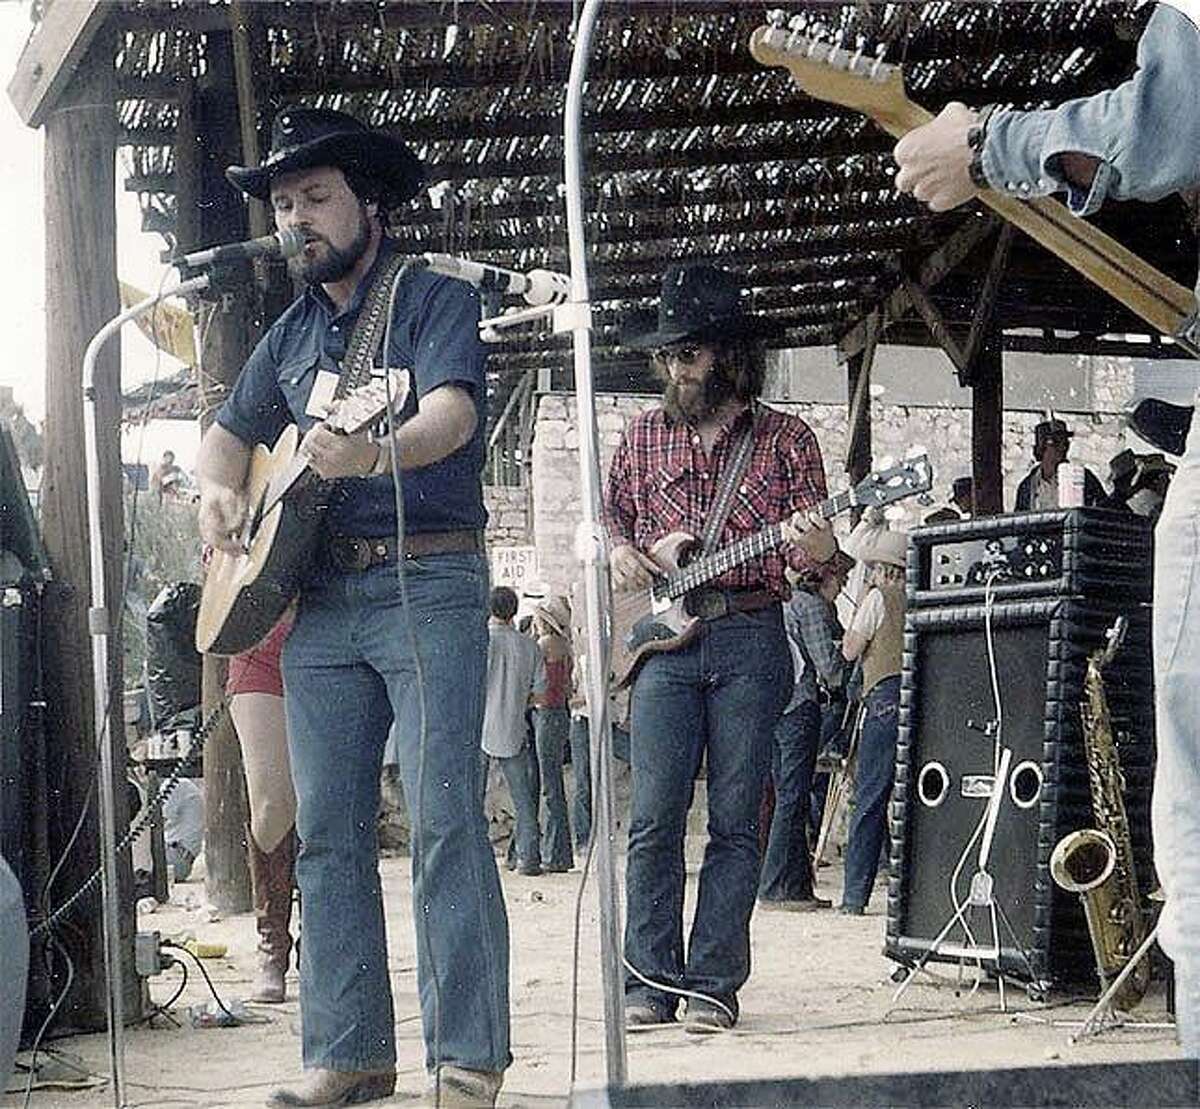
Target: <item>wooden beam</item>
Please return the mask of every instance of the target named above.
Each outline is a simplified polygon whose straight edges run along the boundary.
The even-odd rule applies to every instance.
[[[104,0],[55,0],[47,4],[36,33],[22,52],[14,75],[8,86],[8,95],[22,121],[29,127],[42,127],[48,113],[59,100],[104,24],[113,6]]]
[[[850,357],[847,363],[847,377],[849,404],[848,421],[849,431],[845,464],[845,470],[852,486],[860,481],[870,472],[873,452],[872,441],[870,378],[881,329],[881,310],[877,309],[866,318],[867,331],[866,340],[862,349]],[[857,523],[862,514],[861,506],[856,506],[852,513],[852,522]]]
[[[936,285],[961,263],[982,240],[995,229],[999,221],[993,216],[970,218],[921,264],[917,273],[917,280],[923,288],[928,289]],[[889,323],[902,317],[913,304],[908,289],[902,284],[882,304],[881,327],[886,331]],[[866,342],[866,321],[862,320],[846,332],[838,341],[839,360],[845,360],[862,350]]]
[[[910,302],[924,321],[936,343],[944,350],[961,375],[965,372],[967,363],[964,352],[945,321],[926,291],[918,282],[909,277],[904,277],[903,287],[906,291]]]
[[[996,302],[1001,283],[1005,273],[1015,229],[1012,225],[1007,223],[1002,226],[976,305],[969,334],[963,348],[964,365],[958,368],[960,384],[970,385],[974,366],[995,315]]]
[[[975,367],[972,389],[972,468],[975,515],[980,516],[995,515],[1004,512],[1002,468],[1003,402],[1003,352],[999,334],[993,331],[983,343]]]

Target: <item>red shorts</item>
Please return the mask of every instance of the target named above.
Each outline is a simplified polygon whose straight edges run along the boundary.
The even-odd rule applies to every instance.
[[[265,693],[283,697],[283,688],[280,664],[280,656],[284,642],[291,628],[292,620],[284,618],[280,620],[262,641],[254,647],[229,659],[225,691],[227,696],[248,693]]]

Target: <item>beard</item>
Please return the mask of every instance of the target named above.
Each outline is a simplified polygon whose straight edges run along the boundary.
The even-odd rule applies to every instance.
[[[323,242],[328,250],[323,256],[311,259],[307,258],[303,252],[288,259],[288,270],[294,278],[307,284],[321,284],[337,282],[348,276],[365,253],[371,239],[371,222],[365,204],[359,203],[359,225],[356,235],[347,248],[339,249],[322,236],[316,236],[311,241]]]
[[[668,381],[664,392],[663,405],[665,411],[672,420],[693,425],[702,423],[736,395],[735,383],[715,364],[701,382],[673,379]]]

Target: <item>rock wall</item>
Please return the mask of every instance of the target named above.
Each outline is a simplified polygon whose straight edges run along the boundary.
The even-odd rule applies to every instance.
[[[553,590],[567,592],[578,573],[573,541],[580,518],[580,484],[574,395],[548,393],[539,398],[532,454],[533,537],[539,553],[542,580]],[[906,513],[899,526],[914,526],[934,505],[946,501],[953,478],[970,473],[970,411],[962,408],[888,405],[875,401],[872,412],[874,457],[878,466],[919,450],[929,453],[935,476],[932,505],[904,501]],[[1113,405],[1110,410],[1065,417],[1075,432],[1070,460],[1085,464],[1107,485],[1108,459],[1126,446],[1124,429],[1116,413],[1128,401],[1129,382],[1117,373],[1111,381],[1096,382],[1097,392]],[[814,429],[822,450],[831,494],[847,486],[842,467],[846,444],[846,411],[843,405],[790,403],[772,405],[800,416]],[[1003,467],[1006,507],[1014,503],[1016,486],[1032,465],[1033,426],[1044,417],[1039,410],[1010,410],[1005,414]],[[596,397],[602,471],[604,475],[627,419],[657,402],[657,397],[609,394]]]
[[[531,542],[531,520],[529,490],[525,487],[511,486],[484,486],[484,500],[489,516],[486,538],[489,548],[497,546],[526,545]]]

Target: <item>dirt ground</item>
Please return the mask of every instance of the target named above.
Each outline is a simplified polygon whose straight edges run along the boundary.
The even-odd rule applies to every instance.
[[[1179,1056],[1171,1029],[1127,1025],[1073,1045],[1064,1022],[1081,1020],[1088,1005],[1055,996],[1048,1006],[1033,1004],[1019,986],[1008,990],[1009,1013],[1001,1012],[994,984],[958,991],[950,966],[938,969],[939,981],[920,979],[893,1011],[892,965],[881,953],[885,925],[884,886],[879,884],[865,917],[845,917],[834,913],[756,913],[753,923],[754,973],[741,995],[742,1019],[734,1032],[697,1038],[677,1027],[631,1036],[627,1044],[630,1082],[806,1076],[1168,1059]],[[261,1105],[271,1088],[299,1074],[299,1015],[294,972],[288,980],[292,999],[283,1005],[254,1007],[268,1022],[232,1028],[192,1028],[186,1006],[203,1003],[210,994],[193,966],[187,990],[173,1008],[179,1027],[161,1019],[128,1032],[126,1072],[131,1107]],[[511,984],[513,1061],[499,1103],[505,1107],[563,1105],[572,1089],[572,940],[581,873],[521,877],[502,870],[512,934]],[[415,983],[414,937],[409,912],[409,859],[396,856],[382,861],[398,1028],[399,1080],[394,1105],[413,1104],[425,1083]],[[225,957],[204,960],[216,988],[227,1005],[247,992],[253,973],[254,924],[250,914],[212,921],[201,904],[202,882],[175,885],[171,904],[141,916],[139,928],[228,946]],[[595,875],[583,889],[575,1083],[577,1089],[604,1085],[606,1075]],[[29,1104],[39,1109],[113,1106],[107,1085],[77,1090],[35,1090]],[[76,1056],[95,1077],[108,1070],[106,1038],[98,1035],[56,1040],[51,1051]],[[820,893],[838,902],[842,870],[836,864],[819,871]],[[1136,1011],[1138,1023],[1166,1020],[1161,988]],[[151,997],[160,1003],[172,996],[177,970],[151,980]],[[697,867],[689,866],[689,896],[694,896]],[[4,1105],[21,1106],[22,1097],[10,1094]]]

